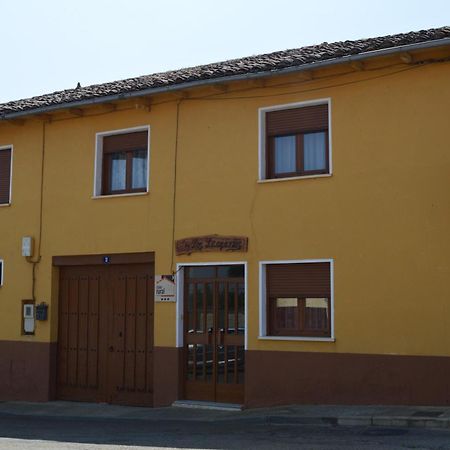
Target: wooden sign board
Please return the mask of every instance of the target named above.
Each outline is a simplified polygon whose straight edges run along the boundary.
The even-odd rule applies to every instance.
[[[187,238],[176,241],[176,255],[188,255],[195,252],[247,252],[248,248],[248,238],[239,236],[230,236],[209,235],[203,236]]]

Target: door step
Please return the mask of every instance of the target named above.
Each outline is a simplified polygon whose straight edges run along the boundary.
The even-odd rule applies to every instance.
[[[173,408],[174,407],[198,409],[216,410],[234,412],[243,410],[243,406],[239,404],[225,403],[209,402],[205,401],[185,400],[178,400],[172,403]]]

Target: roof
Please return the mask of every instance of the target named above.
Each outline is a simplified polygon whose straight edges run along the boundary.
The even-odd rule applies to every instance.
[[[326,43],[236,59],[204,65],[148,75],[117,81],[65,90],[21,100],[0,104],[0,118],[4,119],[16,116],[35,113],[45,109],[59,109],[65,107],[77,106],[82,102],[91,100],[99,103],[110,100],[111,97],[122,97],[146,95],[166,89],[188,87],[209,82],[218,82],[244,76],[265,76],[271,73],[283,72],[287,69],[299,70],[303,67],[313,67],[322,63],[335,61],[339,62],[346,57],[361,56],[374,56],[373,52],[391,49],[400,51],[407,46],[442,40],[450,37],[450,26],[432,29],[360,40]]]

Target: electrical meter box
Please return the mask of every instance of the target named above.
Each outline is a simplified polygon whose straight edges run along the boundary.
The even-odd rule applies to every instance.
[[[34,334],[35,328],[35,305],[31,303],[24,303],[23,306],[23,333],[26,334]]]

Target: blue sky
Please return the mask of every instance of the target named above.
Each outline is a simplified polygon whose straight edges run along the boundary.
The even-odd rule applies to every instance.
[[[23,98],[75,87],[78,81],[83,85],[105,82],[167,70],[318,43],[377,36],[450,25],[450,2],[438,0],[422,1],[415,0],[339,1],[322,0],[318,2],[286,0],[229,0],[225,1],[205,0],[76,0],[0,0],[1,41],[0,46],[0,102]]]

